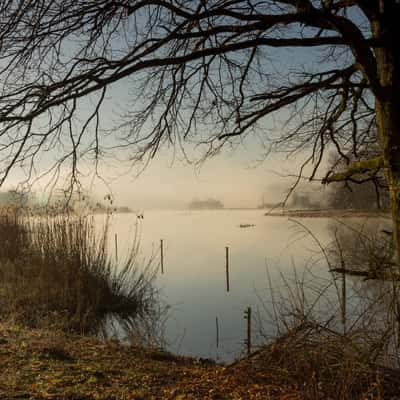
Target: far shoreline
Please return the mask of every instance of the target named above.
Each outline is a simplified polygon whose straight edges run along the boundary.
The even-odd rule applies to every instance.
[[[264,214],[264,216],[292,217],[297,218],[385,218],[390,219],[390,212],[378,211],[361,210],[351,209],[298,209],[296,210],[288,210],[276,211],[272,210]]]

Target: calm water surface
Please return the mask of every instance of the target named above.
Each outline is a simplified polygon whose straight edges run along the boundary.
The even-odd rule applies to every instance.
[[[164,240],[164,274],[158,274],[156,285],[160,288],[162,300],[171,307],[165,327],[165,337],[168,350],[181,354],[225,361],[233,360],[243,354],[246,328],[243,312],[250,305],[253,311],[253,335],[255,344],[261,340],[258,334],[261,326],[265,332],[273,334],[273,326],[259,320],[258,316],[265,317],[265,310],[269,310],[271,300],[268,273],[274,289],[284,288],[282,275],[291,280],[294,275],[294,268],[301,274],[307,267],[320,276],[327,276],[326,264],[321,256],[318,244],[302,227],[285,217],[266,217],[262,210],[212,210],[208,211],[159,211],[145,212],[143,220],[138,220],[136,214],[117,214],[112,217],[110,236],[113,240],[116,232],[118,236],[118,253],[121,258],[135,234],[135,224],[139,223],[141,256],[149,259],[153,253],[158,263],[160,239]],[[332,240],[329,230],[329,220],[322,218],[304,218],[299,221],[310,229],[323,246]],[[230,253],[230,291],[226,292],[225,267],[225,249],[227,245]],[[218,349],[216,341],[216,318],[218,318],[220,335]],[[255,226],[241,228],[240,224],[250,224]]]

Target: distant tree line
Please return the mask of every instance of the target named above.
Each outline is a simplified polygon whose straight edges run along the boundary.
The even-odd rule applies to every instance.
[[[388,190],[382,186],[378,186],[372,182],[366,182],[362,184],[358,184],[353,182],[348,182],[344,183],[340,183],[332,187],[327,193],[325,197],[316,198],[307,193],[297,192],[293,193],[288,206],[298,209],[316,209],[331,208],[336,209],[375,210],[388,210],[390,204]]]
[[[321,203],[322,202],[318,199],[312,198],[309,194],[305,193],[298,192],[294,192],[291,197],[290,206],[295,208],[306,209],[318,209],[322,208]]]
[[[215,199],[209,198],[210,199],[202,200],[194,200],[189,204],[189,208],[192,209],[223,209],[224,207],[223,203],[220,201]]]
[[[367,182],[361,185],[354,183],[339,184],[330,191],[328,195],[328,204],[329,208],[344,209],[381,210],[388,210],[390,205],[388,191],[382,187],[377,187],[373,182]]]
[[[384,178],[383,173],[380,168],[365,170],[360,168],[359,172],[352,175],[352,177],[340,181],[332,187],[327,196],[328,207],[342,209],[384,210],[389,210],[390,206],[389,190]],[[380,152],[376,140],[374,144],[370,143],[369,146],[365,146],[359,153],[357,158],[352,154],[347,154],[346,157],[331,157],[330,162],[332,172],[340,175],[337,171],[344,170],[346,161],[355,166],[362,159],[367,157],[371,159],[375,157]]]
[[[8,191],[1,191],[0,194],[0,207],[18,206],[23,206],[30,205],[35,203],[35,197],[32,193],[30,194],[19,192],[14,190],[10,190]]]

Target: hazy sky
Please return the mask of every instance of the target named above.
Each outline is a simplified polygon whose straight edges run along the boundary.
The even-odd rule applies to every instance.
[[[276,154],[270,155],[262,162],[255,162],[256,158],[250,148],[240,147],[233,153],[225,152],[204,162],[200,168],[178,161],[171,162],[171,157],[164,155],[160,155],[154,159],[138,177],[132,172],[110,180],[110,187],[118,205],[127,205],[136,210],[154,208],[185,208],[192,199],[199,199],[214,198],[222,201],[225,207],[257,207],[263,200],[273,202],[277,202],[282,200],[287,189],[293,181],[292,177],[284,178],[275,172],[286,175],[294,174],[298,169],[298,160],[288,160],[282,155]],[[93,187],[97,196],[102,197],[108,190],[106,186],[98,182]]]
[[[205,162],[199,170],[190,165],[186,165],[180,162],[175,162],[171,166],[166,156],[156,159],[137,179],[127,176],[123,176],[112,183],[112,188],[118,203],[128,204],[135,208],[172,207],[184,207],[193,199],[215,198],[223,202],[226,207],[253,207],[261,202],[263,192],[267,191],[268,184],[278,180],[267,170],[268,162],[258,167],[252,167],[238,154],[229,157],[224,154]],[[272,196],[276,198],[276,193]]]
[[[205,161],[200,168],[178,160],[173,160],[172,153],[164,150],[159,153],[138,177],[135,170],[127,172],[114,161],[112,169],[106,161],[101,166],[102,173],[108,185],[97,179],[90,186],[91,179],[82,179],[84,186],[93,192],[96,197],[100,200],[111,191],[117,205],[126,205],[135,210],[154,208],[184,208],[194,199],[214,198],[223,202],[226,207],[257,207],[263,200],[267,202],[278,202],[284,199],[285,190],[293,183],[294,177],[285,179],[281,176],[298,173],[300,163],[304,157],[286,159],[284,154],[274,153],[265,157],[266,149],[257,137],[249,135],[235,150],[225,149],[219,155]],[[108,93],[107,100],[102,108],[101,128],[110,128],[118,119],[118,114],[130,106],[129,102],[133,95],[125,81],[114,85]],[[281,110],[277,119],[270,117],[263,120],[260,135],[265,137],[267,131],[281,132],[286,111]],[[280,61],[284,60],[287,68],[297,63],[300,57],[293,51],[280,52]],[[23,177],[17,170],[4,185],[3,189],[13,188]],[[90,99],[81,105],[83,114],[89,112]],[[38,169],[43,168],[46,162],[43,157],[37,165]],[[37,192],[41,192],[44,185],[34,187]],[[46,158],[51,158],[53,154],[47,154]]]
[[[105,178],[107,185],[98,178],[92,181],[91,177],[81,179],[85,188],[89,189],[100,201],[105,195],[112,193],[116,204],[129,206],[134,210],[161,208],[185,208],[194,199],[214,198],[221,201],[227,208],[256,207],[263,202],[278,202],[283,200],[286,191],[293,182],[294,178],[281,176],[297,173],[300,161],[305,157],[291,158],[287,159],[284,154],[274,153],[265,156],[266,149],[257,137],[251,135],[233,150],[226,148],[218,155],[208,159],[198,167],[181,160],[179,155],[174,158],[172,152],[165,149],[157,154],[147,167],[138,175],[136,170],[127,171],[127,165],[115,161],[111,163],[106,159],[101,165],[101,175]],[[14,188],[22,178],[22,174],[15,170],[2,189]],[[34,187],[35,191],[40,193],[44,190],[46,179],[41,184]],[[44,159],[36,166],[44,168]],[[114,115],[112,109],[108,115]]]
[[[112,194],[116,205],[124,205],[136,210],[171,208],[178,209],[186,208],[192,200],[213,198],[221,201],[226,208],[250,208],[259,206],[263,201],[272,203],[284,200],[286,193],[296,179],[300,164],[304,161],[305,155],[300,154],[296,157],[274,152],[266,155],[266,149],[258,137],[250,135],[233,150],[226,148],[217,155],[204,161],[201,165],[197,166],[181,160],[182,156],[173,157],[172,151],[161,150],[139,175],[136,169],[128,170],[126,164],[107,159],[100,163],[100,172],[105,182],[98,178],[93,180],[89,173],[87,178],[82,178],[83,187],[93,194],[97,200],[101,200],[108,194]],[[4,185],[3,190],[14,188],[23,177],[17,170]],[[44,193],[46,178],[33,189],[38,193]],[[312,185],[312,193],[324,190],[318,182]],[[303,190],[310,191],[310,185],[305,179],[301,185]],[[37,166],[42,168],[44,163],[43,158]],[[89,172],[94,168],[90,165]]]
[[[165,150],[159,152],[146,169],[137,177],[134,170],[117,178],[111,179],[110,187],[118,205],[129,205],[134,209],[161,208],[185,208],[192,199],[214,198],[222,201],[225,207],[257,207],[263,200],[277,203],[282,200],[287,189],[294,181],[294,177],[283,179],[282,175],[296,174],[304,156],[286,158],[284,154],[274,153],[265,157],[265,139],[269,134],[280,133],[287,117],[285,109],[276,114],[262,120],[261,139],[255,135],[249,135],[232,151],[227,147],[217,156],[204,162],[200,168],[188,164],[178,160],[172,161],[172,153]],[[109,107],[105,108],[106,119],[110,121],[126,108],[129,112],[129,102],[134,94],[122,84],[117,84],[110,93]],[[286,67],[297,66],[303,54],[296,51],[281,50],[273,52]],[[98,181],[93,189],[100,198],[107,192],[107,188]],[[119,172],[111,173],[106,169],[106,175],[115,176]],[[191,150],[186,143],[185,150]]]
[[[101,166],[102,174],[109,184],[107,185],[98,178],[90,186],[91,178],[82,178],[82,183],[100,199],[111,192],[117,205],[128,205],[134,209],[163,208],[183,208],[193,199],[214,198],[223,202],[226,207],[255,207],[263,201],[276,202],[283,200],[286,191],[294,181],[293,176],[284,180],[283,175],[295,175],[299,170],[299,166],[305,156],[285,158],[283,154],[274,153],[264,159],[265,150],[256,137],[250,137],[232,153],[227,149],[213,159],[209,159],[199,169],[178,160],[171,162],[172,156],[165,151],[159,152],[156,157],[138,177],[135,171],[123,173],[123,168],[118,168],[116,161],[112,169],[106,162]],[[287,48],[259,48],[264,72],[271,72],[271,85],[285,81],[289,76],[295,78],[294,72],[318,69],[322,63],[329,69],[328,61],[334,65],[338,60],[326,60],[326,49],[318,48],[311,49]],[[134,110],[131,100],[135,98],[138,102],[143,102],[142,93],[137,91],[130,81],[131,77],[107,87],[106,99],[101,108],[101,128],[109,129],[122,113]],[[277,116],[267,115],[260,123],[260,135],[266,135],[267,131],[273,131],[280,135],[287,129],[284,123],[287,119],[288,111],[284,109],[277,112]],[[74,133],[79,132],[83,122],[92,112],[100,93],[78,101],[78,121],[74,121]],[[15,170],[2,189],[12,188],[24,178],[21,172]],[[39,172],[52,163],[50,151],[37,161],[36,167]],[[115,41],[112,48],[124,50],[127,45],[124,41]],[[93,129],[82,141],[93,141]],[[64,152],[68,152],[68,133],[62,146],[65,146]],[[43,192],[44,182],[33,189],[39,192]],[[321,187],[317,182],[312,190],[317,192]],[[75,45],[67,42],[65,44],[67,50]],[[106,140],[112,141],[116,138],[111,134]],[[135,76],[139,82],[142,75]],[[208,136],[208,131],[201,132]],[[68,169],[66,164],[64,172]]]

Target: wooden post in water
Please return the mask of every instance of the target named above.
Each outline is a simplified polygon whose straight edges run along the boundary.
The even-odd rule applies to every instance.
[[[117,233],[115,233],[115,254],[116,262],[118,262],[118,242]]]
[[[219,345],[219,324],[218,317],[216,317],[216,346],[218,349]]]
[[[226,269],[226,289],[228,293],[230,289],[229,274],[229,247],[225,247]]]
[[[163,243],[163,239],[161,239],[160,242],[160,260],[161,270],[161,274],[165,273],[164,272],[164,256]]]
[[[346,295],[346,276],[344,271],[342,274],[342,311],[342,317],[343,333],[345,336],[346,332],[346,304],[347,300]]]
[[[245,343],[247,346],[247,355],[250,355],[251,353],[251,307],[249,307],[245,310],[244,315],[245,313],[244,317],[247,321],[247,338],[245,339]]]

